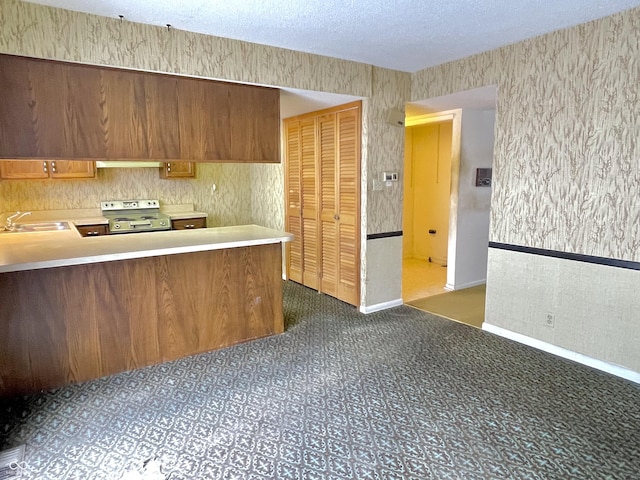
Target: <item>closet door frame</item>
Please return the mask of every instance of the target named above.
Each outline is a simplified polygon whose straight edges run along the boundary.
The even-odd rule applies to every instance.
[[[309,276],[292,271],[291,258],[291,248],[287,248],[287,278],[337,298],[358,307],[360,299],[360,266],[361,230],[360,226],[361,204],[361,163],[362,101],[358,101],[289,118],[283,120],[285,136],[284,142],[285,150],[285,228],[290,231],[292,213],[298,216],[301,234],[300,243],[302,251],[302,263],[301,272],[304,272],[304,261],[307,244],[304,237],[303,219],[304,201],[302,170],[302,135],[301,122],[313,118],[315,123],[314,132],[316,179],[315,186],[315,200],[316,222],[315,237],[317,241],[315,254],[317,270],[317,281],[314,285]],[[342,274],[341,270],[340,211],[340,164],[341,150],[339,132],[339,114],[350,110],[357,110],[355,129],[355,163],[354,167],[355,208],[353,225],[354,231],[353,246],[353,288],[348,288],[348,293],[344,293],[345,289],[341,287]],[[326,235],[322,227],[322,186],[320,158],[320,117],[334,116],[333,161],[333,195],[334,211],[330,212],[334,228],[332,241],[335,246],[335,257],[330,261],[335,267],[333,287],[322,280],[324,275],[323,266],[323,239]],[[299,212],[291,212],[291,182],[290,167],[291,169],[289,125],[294,122],[298,122],[296,147],[297,151],[299,206]],[[329,212],[325,212],[323,221],[328,222]]]

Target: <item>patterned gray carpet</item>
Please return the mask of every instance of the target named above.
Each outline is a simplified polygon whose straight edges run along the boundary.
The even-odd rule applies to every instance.
[[[640,386],[469,327],[404,306],[365,316],[341,302],[289,282],[285,286],[285,312],[288,328],[282,335],[25,398],[0,403],[0,450],[26,443],[22,479],[120,479],[127,472],[141,471],[144,460],[157,458],[167,479],[303,479],[640,479]]]

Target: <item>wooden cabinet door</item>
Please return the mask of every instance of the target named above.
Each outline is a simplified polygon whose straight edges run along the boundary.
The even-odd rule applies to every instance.
[[[75,178],[94,178],[96,174],[95,162],[91,161],[51,161],[29,160],[18,160],[14,161],[0,161],[0,178],[5,179],[23,180],[34,179],[43,179],[52,178],[56,179]]]
[[[35,127],[37,120],[33,115],[32,105],[34,104],[33,89],[30,83],[30,77],[28,65],[22,58],[3,55],[0,58],[0,158],[32,158],[37,157],[37,143]],[[4,164],[6,168],[8,164]]]
[[[235,161],[241,161],[261,163],[280,163],[279,149],[280,139],[279,127],[280,123],[279,112],[279,91],[275,89],[238,84],[230,86],[230,108],[231,158]]]
[[[196,164],[193,162],[182,162],[178,161],[176,162],[170,162],[164,163],[162,167],[160,167],[160,177],[165,179],[176,178],[195,178],[195,174]]]
[[[96,167],[95,162],[91,161],[50,161],[49,166],[50,178],[94,178],[96,175]]]
[[[0,178],[5,179],[44,179],[49,178],[49,167],[47,161],[33,160],[18,160],[16,161],[0,161]]]
[[[172,230],[184,230],[193,229],[206,228],[206,217],[197,217],[199,218],[181,219],[172,220]]]
[[[143,74],[112,69],[100,69],[104,99],[104,109],[103,118],[106,150],[106,157],[111,160],[128,159],[149,159],[149,153],[147,139],[147,124],[146,103],[144,91],[144,78]]]
[[[96,67],[64,64],[58,67],[63,73],[64,91],[58,92],[63,104],[59,113],[63,127],[64,143],[60,152],[56,155],[50,156],[61,158],[105,158],[107,154],[105,132],[103,128],[103,93],[101,89],[101,80],[100,69]]]
[[[81,235],[81,236],[86,237],[108,235],[108,226],[105,224],[98,224],[96,225],[84,225],[80,226],[76,225],[76,228]]]
[[[228,86],[222,83],[195,79],[181,79],[178,83],[178,102],[180,146],[180,158],[198,160],[231,160],[230,138],[228,121],[229,117],[229,103]]]
[[[32,112],[36,134],[37,151],[34,157],[43,159],[61,157],[67,153],[65,149],[67,140],[65,132],[64,122],[65,108],[64,99],[66,95],[65,80],[65,73],[61,65],[51,61],[31,60],[26,60],[29,70],[29,75],[33,98]]]
[[[176,77],[154,74],[143,74],[147,133],[148,158],[152,160],[180,159],[180,134],[178,126],[178,81]]]

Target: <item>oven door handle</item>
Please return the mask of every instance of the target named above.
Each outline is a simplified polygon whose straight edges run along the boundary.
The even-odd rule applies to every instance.
[[[151,226],[151,221],[147,220],[136,220],[138,221],[133,220],[128,223],[133,227],[142,226]]]

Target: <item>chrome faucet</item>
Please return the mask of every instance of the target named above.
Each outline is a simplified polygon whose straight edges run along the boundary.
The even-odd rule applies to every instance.
[[[16,221],[23,217],[31,214],[31,212],[22,212],[18,211],[13,214],[8,216],[5,223],[4,230],[7,231],[12,231],[15,229],[15,225]]]

